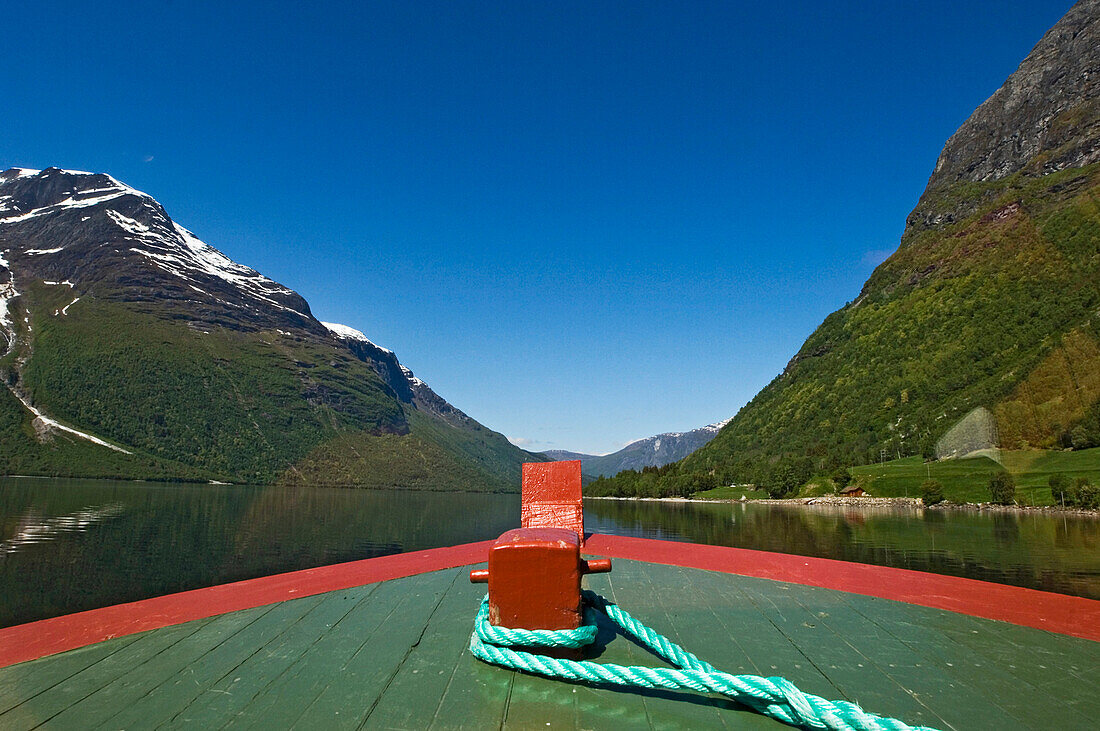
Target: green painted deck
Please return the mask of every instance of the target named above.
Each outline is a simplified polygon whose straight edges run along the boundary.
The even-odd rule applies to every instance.
[[[433,572],[270,605],[127,636],[0,670],[0,729],[173,728],[515,728],[785,728],[780,724],[727,701],[687,692],[625,691],[569,684],[487,666],[473,659],[467,649],[474,614],[486,587],[468,583],[468,567]],[[785,676],[805,691],[831,699],[848,699],[875,713],[942,728],[1093,728],[1100,717],[1100,643],[958,614],[830,590],[693,569],[617,560],[613,573],[586,577],[586,584],[723,671]],[[638,646],[604,628],[597,645],[608,641],[597,660],[625,664],[662,664]]]

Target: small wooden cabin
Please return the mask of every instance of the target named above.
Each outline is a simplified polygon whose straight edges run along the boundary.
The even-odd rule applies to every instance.
[[[839,495],[849,497],[862,497],[866,494],[862,487],[855,485],[850,485],[840,490]]]

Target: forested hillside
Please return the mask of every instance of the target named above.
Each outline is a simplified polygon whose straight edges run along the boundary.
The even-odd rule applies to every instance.
[[[947,142],[925,191],[909,219],[898,250],[878,267],[852,302],[826,318],[785,367],[709,444],[676,464],[645,475],[629,473],[593,489],[616,493],[633,484],[658,494],[680,494],[715,484],[792,482],[811,473],[910,455],[935,456],[937,441],[974,408],[983,407],[995,416],[995,446],[1007,448],[1085,448],[1100,445],[1100,72],[1100,2],[1079,2],[1040,42],[1012,76]]]

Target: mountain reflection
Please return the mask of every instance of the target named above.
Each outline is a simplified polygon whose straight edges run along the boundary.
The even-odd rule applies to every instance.
[[[912,508],[855,510],[842,506],[787,506],[752,503],[659,503],[648,501],[586,500],[586,528],[593,531],[764,550],[890,566],[981,579],[1100,599],[1100,521],[1092,517],[1035,513],[983,513]]]
[[[0,626],[200,587],[346,561],[488,539],[519,525],[519,496],[487,494],[139,483],[86,480],[53,480],[0,478],[0,534],[17,549],[0,560]],[[109,506],[91,522],[88,504]],[[41,543],[47,533],[51,537],[48,547]],[[83,530],[63,530],[83,523]]]
[[[519,523],[519,495],[141,483],[0,478],[0,626],[205,586],[358,559],[494,538]],[[1100,521],[1083,517],[923,511],[856,511],[849,508],[787,508],[754,504],[703,504],[586,500],[586,526],[589,531],[778,551],[953,574],[1100,598]]]
[[[70,514],[45,519],[32,510],[16,524],[14,536],[0,543],[0,558],[17,551],[24,547],[48,542],[66,533],[81,532],[121,514],[126,509],[120,502],[100,507],[87,507]]]

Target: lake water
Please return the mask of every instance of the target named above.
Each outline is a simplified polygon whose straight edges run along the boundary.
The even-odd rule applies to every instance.
[[[0,482],[0,626],[215,584],[356,559],[493,538],[518,525],[519,495],[167,484],[81,480],[2,478]],[[771,550],[960,575],[1100,599],[1100,519],[1066,516],[786,508],[753,504],[669,504],[590,500],[584,504],[588,531]]]

